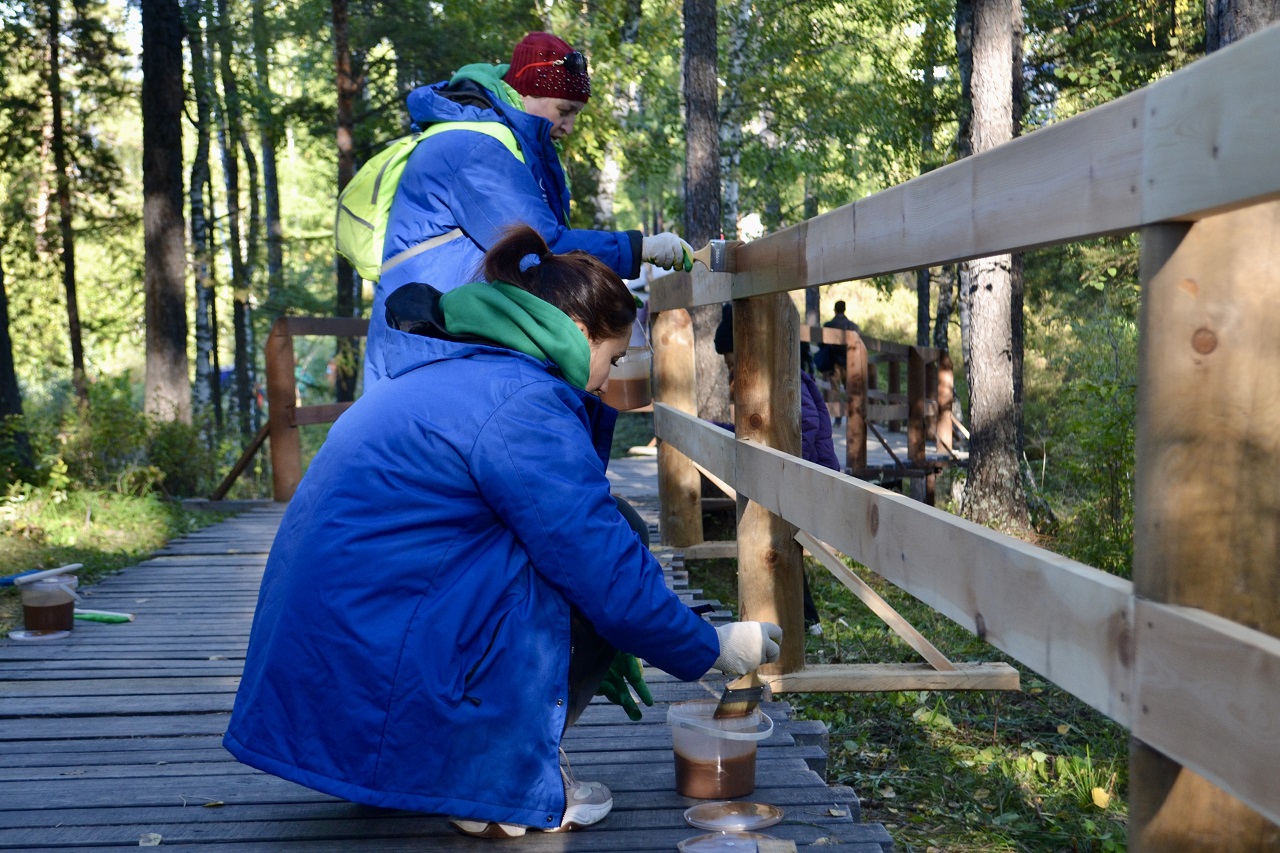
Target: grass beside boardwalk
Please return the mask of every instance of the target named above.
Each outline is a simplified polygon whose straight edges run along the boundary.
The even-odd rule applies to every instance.
[[[12,491],[0,499],[0,576],[75,563],[84,564],[76,573],[82,586],[143,559],[170,540],[226,518],[225,514],[203,511],[189,512],[152,494],[137,496],[108,491],[72,491],[28,488]],[[11,586],[0,588],[0,634],[22,626],[22,612],[19,592]]]
[[[863,567],[853,564],[854,570],[953,661],[1006,661],[1021,670],[1022,692],[906,692],[871,694],[783,694],[800,718],[824,720],[831,732],[827,782],[853,787],[861,799],[864,821],[884,823],[900,853],[953,853],[1093,851],[1112,853],[1126,849],[1127,732],[1061,689],[1055,687]],[[806,560],[806,571],[823,620],[824,636],[807,638],[806,659],[812,663],[902,662],[919,660],[915,652],[815,561]],[[736,560],[711,560],[690,562],[691,584],[736,610]]]

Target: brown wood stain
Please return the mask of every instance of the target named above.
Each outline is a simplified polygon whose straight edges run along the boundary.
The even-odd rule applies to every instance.
[[[706,761],[694,760],[675,752],[676,790],[681,795],[703,799],[720,799],[742,796],[752,793],[755,783],[756,749],[744,755]]]

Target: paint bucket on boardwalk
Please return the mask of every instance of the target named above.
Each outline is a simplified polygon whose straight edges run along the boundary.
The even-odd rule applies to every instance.
[[[648,347],[632,347],[611,368],[605,390],[601,393],[601,400],[610,406],[621,411],[640,408],[649,405],[652,401],[651,378],[652,354]]]
[[[669,708],[668,721],[671,726],[676,773],[676,792],[685,796],[704,799],[723,799],[747,795],[754,791],[757,744],[773,732],[773,721],[758,708],[744,716],[715,719],[714,714],[718,700],[697,700],[673,705]]]
[[[70,631],[74,626],[74,611],[77,598],[78,579],[75,575],[61,574],[36,580],[20,585],[24,619],[24,626],[28,632],[45,632]]]

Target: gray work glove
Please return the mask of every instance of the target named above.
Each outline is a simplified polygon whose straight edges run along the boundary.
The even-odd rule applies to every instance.
[[[643,260],[665,269],[681,269],[689,272],[693,266],[692,249],[688,243],[670,231],[642,238],[641,256]]]
[[[755,670],[765,663],[776,661],[779,655],[782,630],[777,624],[766,622],[749,621],[725,624],[716,628],[720,644],[720,654],[712,667],[728,675],[741,675]]]

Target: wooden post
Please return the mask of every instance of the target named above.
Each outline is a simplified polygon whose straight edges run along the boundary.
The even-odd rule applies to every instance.
[[[927,350],[935,355],[925,360],[924,395],[926,401],[925,424],[926,441],[932,439],[936,442],[936,433],[938,410],[936,405],[939,373],[939,362],[936,355],[938,351],[930,349]]]
[[[654,356],[655,400],[690,414],[697,415],[697,406],[693,325],[691,315],[684,309],[661,311],[653,318],[652,337]],[[700,543],[704,539],[701,506],[701,475],[690,460],[665,442],[658,440],[658,481],[660,505],[660,536],[662,543],[679,547]]]
[[[941,452],[946,453],[954,450],[952,411],[954,403],[954,378],[953,365],[948,352],[942,349],[939,355],[937,381],[937,392],[936,445]]]
[[[287,318],[280,318],[275,321],[267,339],[264,351],[267,385],[268,421],[273,483],[273,499],[278,502],[286,502],[290,500],[301,479],[301,446],[299,432],[293,424],[297,398],[293,338],[289,332]]]
[[[888,360],[888,393],[890,397],[890,402],[897,403],[902,392],[901,385],[901,364],[895,355]],[[901,421],[890,421],[888,425],[889,429],[896,432],[902,430],[903,425]]]
[[[793,455],[801,454],[798,316],[788,294],[780,293],[734,301],[734,347],[736,359],[734,389],[735,431],[738,438],[757,442]],[[803,569],[801,548],[794,538],[796,527],[755,503],[739,497],[738,532],[739,610],[740,619],[774,622],[783,628],[782,654],[776,663],[763,667],[762,672],[791,673],[804,667],[805,637],[802,600]]]
[[[846,440],[846,463],[849,472],[860,472],[867,466],[867,406],[868,362],[867,351],[860,335],[855,332],[845,331],[846,353],[846,381],[847,401]]]
[[[922,470],[928,467],[926,451],[927,430],[926,369],[923,351],[917,346],[910,346],[907,361],[908,411],[907,437],[908,445],[908,458],[913,468]],[[934,474],[928,473],[920,477],[911,477],[911,497],[931,505],[934,501]]]
[[[1133,581],[1137,597],[1199,608],[1275,636],[1280,636],[1280,478],[1280,432],[1275,429],[1276,401],[1280,399],[1280,338],[1274,327],[1280,312],[1280,201],[1209,217],[1192,225],[1172,224],[1149,227],[1142,232],[1142,307],[1139,367]],[[1157,851],[1280,851],[1280,828],[1201,776],[1134,738],[1131,742],[1129,849],[1141,853]],[[1138,661],[1142,659],[1143,626],[1137,625]],[[1225,725],[1241,725],[1224,709]]]

